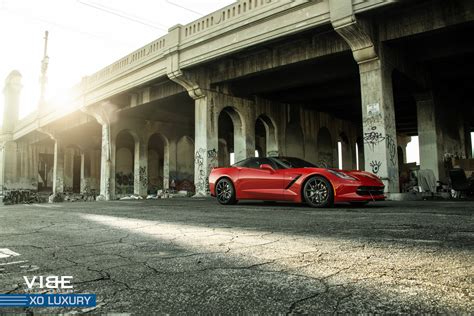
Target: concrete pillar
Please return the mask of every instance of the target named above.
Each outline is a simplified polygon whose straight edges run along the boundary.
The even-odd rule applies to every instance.
[[[397,143],[394,106],[392,86],[391,68],[384,63],[382,59],[378,58],[376,59],[359,63],[362,104],[363,132],[364,138],[365,170],[371,171],[379,176],[383,181],[386,187],[386,192],[399,192],[398,160],[397,153]]]
[[[65,191],[72,192],[73,184],[74,162],[74,149],[72,148],[66,148],[64,151],[64,174],[63,181],[64,189]]]
[[[471,159],[473,158],[473,145],[471,140],[470,121],[466,118],[464,122],[464,136],[465,146],[466,158]]]
[[[134,194],[139,195],[146,198],[148,191],[148,143],[141,139],[135,144],[134,172]]]
[[[54,141],[54,152],[53,175],[53,194],[64,193],[64,152],[62,149],[60,140],[56,139]]]
[[[417,103],[417,112],[420,160],[421,169],[432,169],[436,178],[444,182],[448,181],[448,170],[445,170],[444,160],[445,156],[451,158],[455,157],[462,158],[466,156],[466,150],[469,146],[466,137],[464,121],[464,113],[455,100],[447,99],[443,99],[441,94],[435,95],[436,89],[428,92],[418,93],[415,96]]]
[[[213,167],[217,166],[218,160],[217,152],[218,148],[217,125],[217,119],[212,98],[209,96],[204,96],[195,100],[195,180],[196,196],[205,196],[209,195],[209,188],[208,179],[210,171]]]
[[[80,154],[80,193],[86,193],[86,184],[87,186],[85,175],[85,155],[84,151],[81,151]]]
[[[240,133],[240,137],[234,139],[235,162],[237,162],[251,157],[255,157],[255,126],[256,118],[254,112],[248,111],[246,112],[242,124],[242,133]]]
[[[7,77],[5,82],[5,86],[3,91],[4,95],[4,108],[2,129],[2,133],[12,133],[18,120],[19,115],[19,111],[20,97],[22,86],[21,82],[22,76],[18,71],[12,71]]]
[[[2,193],[6,190],[12,189],[16,188],[13,185],[17,177],[17,143],[12,141],[8,141],[4,142],[0,145],[0,189]]]
[[[168,146],[168,150],[169,154],[168,157],[169,164],[168,175],[169,181],[168,181],[170,189],[171,187],[170,185],[173,179],[176,187],[177,175],[178,175],[177,164],[177,143],[176,139],[171,139],[169,142]]]
[[[399,192],[399,185],[397,147],[394,107],[391,74],[392,69],[388,64],[387,59],[388,53],[387,48],[377,41],[373,26],[369,20],[361,20],[356,17],[352,1],[329,0],[331,22],[336,32],[344,39],[351,49],[354,59],[359,65],[362,105],[363,130],[364,142],[365,170],[374,172],[382,179],[388,192]]]
[[[101,159],[100,186],[100,199],[107,200],[113,200],[115,195],[115,147],[113,141],[111,137],[111,128],[110,124],[104,123],[102,126],[102,136]]]
[[[163,189],[169,189],[170,175],[170,146],[168,140],[163,138],[164,145],[163,156]]]
[[[425,93],[419,93],[415,95],[417,107],[417,114],[418,136],[419,144],[420,166],[421,169],[432,169],[437,180],[439,178],[441,170],[442,154],[440,146],[440,142],[438,135],[435,112],[435,107],[433,95],[430,91]]]

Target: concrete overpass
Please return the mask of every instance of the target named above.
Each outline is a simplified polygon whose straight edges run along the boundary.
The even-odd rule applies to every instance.
[[[421,168],[433,170],[437,178],[446,180],[445,156],[469,157],[471,153],[470,133],[474,125],[473,101],[469,89],[474,81],[474,44],[468,39],[474,28],[474,5],[468,0],[447,1],[275,0],[242,0],[188,24],[174,26],[167,34],[82,80],[71,92],[72,98],[58,110],[44,105],[24,120],[18,120],[18,99],[21,92],[21,74],[14,72],[7,78],[4,91],[6,102],[1,138],[1,156],[0,181],[3,190],[20,189],[85,192],[96,189],[105,200],[132,193],[145,195],[150,191],[175,185],[179,188],[195,190],[198,195],[207,194],[207,176],[213,166],[229,164],[231,154],[236,161],[254,155],[294,155],[326,166],[337,167],[338,154],[342,155],[343,168],[359,168],[377,173],[384,180],[388,192],[399,192],[399,168],[405,159],[404,148],[410,136],[419,135]]]

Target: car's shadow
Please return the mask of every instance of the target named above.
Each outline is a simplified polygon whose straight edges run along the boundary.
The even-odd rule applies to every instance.
[[[370,203],[366,205],[361,206],[357,206],[346,203],[338,203],[331,207],[323,208],[317,208],[311,207],[304,203],[296,203],[280,201],[278,202],[249,201],[248,201],[239,201],[237,205],[248,206],[253,206],[269,208],[286,208],[290,207],[292,208],[311,209],[315,210],[320,209],[341,209],[354,210],[380,208],[384,208],[388,206],[379,202],[372,204]]]

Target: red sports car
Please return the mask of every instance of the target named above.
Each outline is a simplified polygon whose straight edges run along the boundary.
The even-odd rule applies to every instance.
[[[298,158],[288,157],[270,157],[266,158],[249,158],[239,162],[230,167],[214,168],[211,172],[209,178],[210,191],[212,196],[217,197],[218,202],[222,204],[234,204],[239,200],[288,201],[300,203],[304,202],[313,207],[331,207],[334,203],[343,202],[348,202],[355,205],[364,205],[371,201],[384,200],[384,184],[376,175],[362,171],[350,171],[317,167],[313,164]]]

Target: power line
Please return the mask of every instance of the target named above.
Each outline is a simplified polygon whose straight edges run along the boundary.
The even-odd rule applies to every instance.
[[[200,12],[199,12],[184,6],[178,4],[168,0],[165,0],[166,3],[173,5],[180,8],[196,14],[202,16],[205,14]]]
[[[6,7],[1,9],[3,10],[21,17],[30,19],[31,21],[35,21],[41,23],[43,23],[52,27],[56,27],[67,31],[71,31],[82,35],[87,37],[100,39],[119,44],[122,46],[130,46],[131,43],[119,40],[111,39],[113,38],[103,35],[98,35],[97,33],[93,33],[81,30],[74,27],[54,22],[50,20],[42,18],[23,12],[19,12],[15,10]]]
[[[152,28],[164,31],[165,31],[169,30],[164,25],[160,26],[150,23],[139,17],[134,16],[126,13],[122,11],[104,6],[99,4],[81,1],[82,0],[77,0],[78,3],[82,4],[110,14],[138,23]]]

